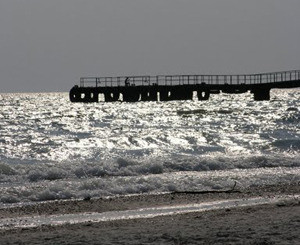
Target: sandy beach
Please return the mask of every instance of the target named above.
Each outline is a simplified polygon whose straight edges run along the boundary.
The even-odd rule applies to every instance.
[[[248,199],[252,197],[271,197],[277,195],[294,195],[295,198],[285,202],[279,202],[275,204],[261,205],[221,209],[213,211],[195,212],[175,215],[159,216],[147,219],[143,218],[139,219],[120,220],[100,222],[87,222],[75,224],[66,224],[58,226],[44,226],[29,228],[19,228],[1,229],[0,244],[225,244],[300,244],[300,205],[298,196],[300,189],[299,185],[281,186],[270,186],[262,188],[254,187],[246,190],[226,193],[170,193],[162,195],[144,195],[128,196],[100,199],[48,202],[19,207],[3,208],[0,211],[1,220],[9,218],[30,217],[41,215],[48,215],[90,212],[102,213],[111,211],[132,210],[139,208],[168,206],[203,203],[210,201],[233,199]]]

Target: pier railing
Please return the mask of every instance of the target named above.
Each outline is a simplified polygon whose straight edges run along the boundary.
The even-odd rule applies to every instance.
[[[255,84],[265,84],[283,82],[300,80],[300,70],[296,70],[290,71],[257,74],[245,75],[169,75],[147,76],[132,76],[110,77],[82,77],[80,80],[80,87],[102,87],[135,86],[157,86],[155,85],[164,86],[187,85],[207,84],[210,85],[222,85],[227,84],[232,85]]]

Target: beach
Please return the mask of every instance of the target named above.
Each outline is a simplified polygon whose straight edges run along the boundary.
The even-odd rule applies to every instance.
[[[231,192],[207,193],[169,193],[157,195],[144,195],[124,196],[101,199],[58,201],[42,203],[27,206],[4,208],[0,210],[1,220],[9,218],[28,217],[87,212],[94,212],[103,213],[111,211],[132,210],[140,208],[182,205],[202,203],[228,199],[245,200],[255,197],[295,196],[287,201],[281,201],[269,204],[244,206],[242,207],[222,208],[210,211],[192,212],[180,214],[158,216],[150,218],[123,219],[100,222],[91,221],[74,224],[67,223],[62,225],[44,225],[35,227],[1,229],[0,244],[225,244],[298,244],[300,240],[300,216],[299,185],[295,185],[269,186],[262,188],[250,188],[241,192],[237,189]]]

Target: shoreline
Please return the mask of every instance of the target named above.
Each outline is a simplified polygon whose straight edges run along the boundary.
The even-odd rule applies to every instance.
[[[285,184],[279,185],[249,187],[242,190],[238,188],[230,190],[218,191],[196,192],[184,192],[144,194],[119,196],[87,199],[56,200],[52,201],[30,203],[22,205],[0,207],[0,219],[24,216],[47,215],[52,215],[66,213],[99,212],[116,211],[120,211],[132,209],[151,207],[156,207],[166,205],[178,205],[214,201],[221,200],[260,197],[276,195],[295,195],[300,194],[300,185],[295,183],[287,185]]]
[[[141,243],[154,244],[160,243],[167,244],[232,243],[241,243],[246,241],[256,243],[266,242],[273,243],[297,244],[300,240],[300,206],[299,197],[293,201],[271,204],[265,204],[254,206],[227,208],[215,210],[144,218],[98,222],[89,222],[74,224],[67,224],[59,226],[42,226],[34,228],[19,228],[8,230],[0,230],[0,244],[18,244],[22,243],[43,244],[56,244],[61,243],[70,244],[74,243],[111,244],[118,242],[122,244],[137,244]],[[0,219],[26,216],[64,214],[88,212],[103,212],[129,210],[140,208],[155,207],[201,203],[212,201],[236,199],[245,199],[253,197],[270,197],[284,195],[300,195],[300,185],[284,185],[257,187],[249,188],[241,192],[196,194],[174,193],[148,195],[126,196],[85,200],[54,201],[50,203],[38,203],[33,205],[0,209]]]

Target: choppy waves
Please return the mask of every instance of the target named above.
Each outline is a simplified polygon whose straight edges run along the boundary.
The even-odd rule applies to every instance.
[[[274,184],[278,182],[299,182],[300,154],[300,111],[300,90],[273,91],[271,102],[254,102],[249,94],[241,95],[217,95],[207,102],[191,101],[163,102],[72,104],[68,101],[67,94],[10,94],[0,95],[1,110],[0,117],[0,187],[2,203],[11,203],[76,198],[156,192],[161,192],[185,189],[200,189],[223,188],[231,185],[235,179],[242,187],[259,184]]]

